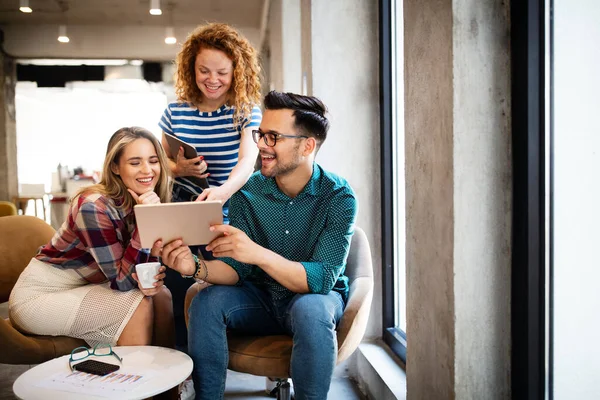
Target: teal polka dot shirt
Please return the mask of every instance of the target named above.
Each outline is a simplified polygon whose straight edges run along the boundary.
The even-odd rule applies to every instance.
[[[294,198],[289,197],[279,190],[274,178],[266,178],[259,172],[254,173],[248,181],[230,200],[230,225],[241,229],[256,243],[292,261],[300,262],[306,270],[309,290],[313,293],[326,294],[333,290],[340,292],[345,301],[348,293],[348,278],[344,276],[344,272],[358,207],[357,200],[354,192],[346,180],[326,171],[314,162],[312,177],[302,191]],[[240,279],[239,284],[246,280],[269,292],[274,300],[287,299],[295,294],[274,280],[257,266],[239,262],[231,258],[219,258],[236,270]]]

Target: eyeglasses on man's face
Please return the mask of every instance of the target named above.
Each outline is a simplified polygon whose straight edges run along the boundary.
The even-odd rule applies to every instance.
[[[90,356],[113,356],[117,358],[121,363],[123,359],[119,356],[113,351],[111,346],[107,344],[97,344],[93,349],[89,349],[85,347],[78,347],[73,350],[70,355],[69,364],[71,371],[73,371],[73,362],[80,361]]]
[[[261,138],[263,139],[265,144],[270,147],[274,147],[276,144],[279,138],[308,138],[308,136],[302,135],[293,135],[274,133],[264,133],[258,129],[256,130],[252,130],[252,135],[254,142],[258,144]]]

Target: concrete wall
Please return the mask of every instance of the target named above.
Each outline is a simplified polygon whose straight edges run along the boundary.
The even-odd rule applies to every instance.
[[[282,0],[271,0],[268,19],[268,31],[267,46],[269,54],[269,72],[268,76],[269,81],[268,86],[269,90],[276,90],[280,91],[284,90],[283,76],[284,72],[283,67],[283,50],[282,33],[283,29],[282,16]]]
[[[269,30],[269,50],[270,54],[269,77],[269,89],[288,92],[301,93],[302,74],[301,55],[301,23],[300,0],[272,0],[270,4],[268,24]]]
[[[312,23],[311,0],[301,0],[301,74],[302,94],[307,95],[313,93],[312,80],[312,42],[311,38],[312,34]]]
[[[297,93],[301,93],[302,72],[301,57],[301,23],[300,0],[284,0],[282,10],[282,39],[284,56],[283,59],[284,81],[283,83],[286,91]]]
[[[375,290],[367,337],[380,337],[382,333],[381,262],[381,244],[380,179],[379,162],[380,156],[378,50],[378,3],[368,0],[332,0],[327,2],[313,1],[310,8],[312,29],[311,34],[312,61],[310,74],[312,78],[312,94],[322,99],[329,109],[331,126],[328,137],[315,159],[326,169],[345,177],[356,191],[359,203],[359,210],[357,224],[364,229],[371,245],[375,275]]]
[[[510,350],[511,206],[512,198],[510,92],[510,39],[509,4],[491,0],[454,0],[453,50],[454,92],[453,128],[454,202],[454,281],[455,303],[455,392],[458,399],[510,399]]]
[[[454,325],[454,298],[453,243],[454,239],[453,220],[453,147],[452,0],[405,0],[404,17],[405,31],[405,114],[406,212],[407,336],[407,393],[410,399],[453,399],[455,338]]]
[[[16,140],[15,105],[16,67],[15,60],[0,51],[0,200],[7,201],[12,201],[12,198],[18,194],[17,170],[17,151]]]
[[[407,394],[410,399],[510,399],[510,232],[511,177],[510,156],[510,68],[508,5],[490,0],[405,0],[405,101],[407,208],[407,297],[408,309]]]
[[[20,25],[8,25],[0,27],[5,33],[4,51],[17,58],[95,58],[138,59],[162,61],[166,61],[174,59],[180,47],[179,45],[168,45],[164,43],[165,33],[165,27],[157,26],[146,26],[142,28],[138,26],[90,26],[68,25],[66,30],[71,42],[65,44],[57,42],[58,30],[57,25],[40,25],[35,27]],[[244,34],[253,45],[258,46],[259,38],[259,29],[249,28],[240,28],[240,32]],[[195,26],[181,26],[174,29],[178,43],[183,43]],[[204,23],[199,19],[198,24]]]

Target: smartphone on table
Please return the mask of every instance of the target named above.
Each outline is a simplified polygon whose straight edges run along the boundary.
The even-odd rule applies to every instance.
[[[116,371],[120,368],[120,366],[95,360],[87,360],[80,363],[73,365],[73,370],[79,371],[96,375],[103,376]]]

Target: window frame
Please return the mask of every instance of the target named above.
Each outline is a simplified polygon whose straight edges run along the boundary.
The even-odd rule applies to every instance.
[[[395,326],[396,306],[396,299],[394,291],[395,272],[394,245],[394,221],[395,217],[393,199],[394,182],[393,165],[393,115],[392,42],[392,17],[392,0],[379,0],[379,41],[380,103],[381,187],[382,233],[382,288],[383,340],[402,361],[406,364],[406,333]]]
[[[515,0],[511,3],[512,105],[513,186],[513,211],[511,321],[511,390],[513,399],[544,399],[546,394],[546,313],[545,206],[545,148],[546,144],[545,97],[545,47],[545,0],[533,0],[519,1]]]

